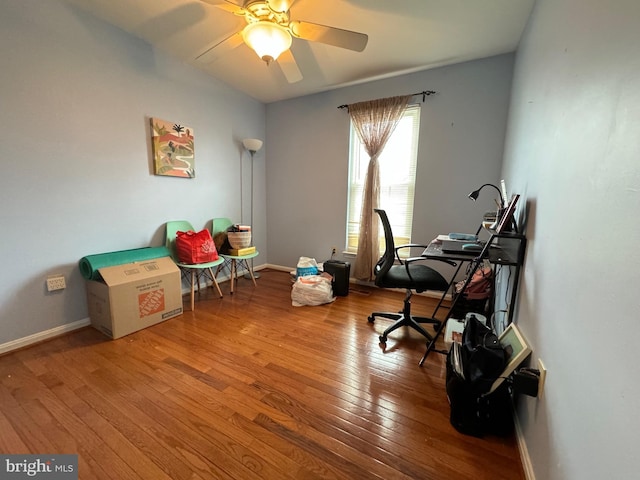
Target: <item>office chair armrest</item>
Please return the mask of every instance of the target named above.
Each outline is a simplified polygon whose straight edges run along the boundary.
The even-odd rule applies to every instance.
[[[406,244],[400,245],[395,247],[396,255],[397,255],[398,250],[405,248],[423,248],[423,249],[428,247],[428,245],[411,243],[410,244]]]
[[[417,257],[413,257],[405,259],[404,261],[406,264],[421,260],[426,261],[438,261],[443,262],[455,267],[458,265],[455,261],[449,259],[441,258],[428,258],[421,256]]]
[[[459,264],[458,263],[454,261],[449,259],[439,258],[430,258],[420,257],[426,260],[431,260],[443,262],[455,267]]]
[[[453,260],[442,258],[428,258],[420,256],[407,258],[403,260],[399,255],[399,250],[403,248],[413,248],[411,247],[427,249],[428,245],[410,243],[412,244],[406,244],[395,247],[395,255],[400,264],[409,263],[420,260],[434,260],[446,263],[454,267],[455,267],[459,264]]]
[[[405,244],[398,246],[395,247],[395,256],[400,263],[401,264],[403,264],[408,259],[402,260],[399,254],[399,250],[406,248],[425,248],[429,245],[427,245],[411,243],[409,244]]]

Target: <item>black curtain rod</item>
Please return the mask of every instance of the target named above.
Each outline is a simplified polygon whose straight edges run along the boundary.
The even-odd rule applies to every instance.
[[[425,101],[427,96],[433,95],[437,93],[438,92],[430,90],[426,90],[424,91],[411,94],[411,96],[415,96],[422,95],[422,99],[423,103]],[[344,104],[337,107],[337,108],[341,109],[350,107],[348,106],[350,105]]]

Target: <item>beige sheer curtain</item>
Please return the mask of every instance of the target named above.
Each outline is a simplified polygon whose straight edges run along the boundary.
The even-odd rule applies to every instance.
[[[379,207],[379,194],[380,186],[378,158],[402,116],[409,102],[413,95],[406,95],[357,103],[348,105],[348,110],[355,129],[370,158],[366,175],[363,195],[357,258],[355,262],[353,276],[359,280],[368,281],[373,279],[373,269],[379,258],[379,240],[378,227],[379,223],[374,209]]]

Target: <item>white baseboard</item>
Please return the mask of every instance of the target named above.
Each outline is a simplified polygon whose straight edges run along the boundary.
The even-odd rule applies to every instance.
[[[279,265],[271,264],[267,264],[263,266],[263,268],[267,268],[279,271],[287,272],[291,272],[296,270],[296,267],[290,267]]]
[[[82,328],[91,324],[90,319],[88,317],[84,319],[57,327],[49,330],[36,333],[25,337],[10,341],[0,345],[0,355],[29,346],[60,335]],[[218,283],[230,280],[230,275],[217,277]],[[186,294],[190,293],[190,288],[183,288],[181,293]],[[254,271],[258,271],[266,267],[262,266],[254,267]],[[208,282],[209,287],[212,282]]]
[[[89,317],[45,331],[40,332],[18,339],[10,341],[0,345],[0,355],[6,353],[58,336],[87,326],[91,324]],[[295,271],[295,268],[271,264],[264,264],[259,266],[254,266],[254,271],[259,271],[263,269],[268,268],[280,271],[287,272]],[[433,296],[438,299],[441,295],[436,292],[425,292],[420,295]],[[221,276],[217,279],[219,283],[231,280],[228,274],[225,276]],[[183,288],[181,293],[186,294],[190,293],[190,288]],[[350,278],[350,283],[358,283],[365,284],[352,278]],[[212,282],[208,282],[209,287]]]
[[[81,320],[53,328],[52,329],[34,334],[2,344],[0,344],[0,354],[6,353],[58,336],[84,327],[90,325],[90,318],[86,318]]]
[[[535,480],[535,475],[522,430],[519,421],[518,417],[514,412],[514,421],[516,434],[516,438],[522,464],[525,475],[526,480]]]

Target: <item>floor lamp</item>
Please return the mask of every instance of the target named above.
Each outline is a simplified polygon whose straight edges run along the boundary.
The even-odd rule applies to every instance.
[[[251,158],[251,184],[250,199],[251,197],[250,223],[252,231],[252,239],[255,232],[253,221],[253,192],[254,188],[253,183],[253,178],[254,156],[256,152],[260,150],[263,144],[262,140],[256,139],[244,139],[243,144],[244,148],[250,152]],[[259,278],[259,274],[254,272],[254,278]],[[251,259],[251,269],[253,272],[253,259]],[[249,274],[245,275],[250,277]]]

